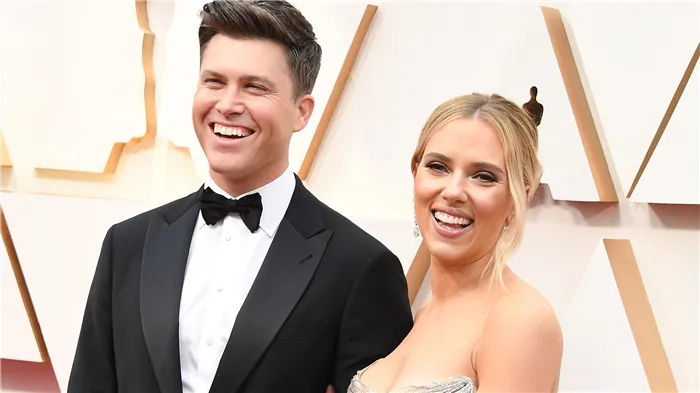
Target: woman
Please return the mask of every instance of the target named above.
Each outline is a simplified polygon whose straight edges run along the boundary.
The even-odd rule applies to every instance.
[[[557,392],[563,344],[559,323],[547,300],[507,267],[508,258],[516,249],[522,237],[526,205],[539,183],[541,172],[537,154],[537,127],[528,114],[516,104],[498,95],[471,94],[449,100],[435,109],[422,130],[411,164],[414,180],[414,204],[417,224],[431,256],[430,276],[432,289],[431,300],[416,313],[415,327],[394,352],[357,373],[350,384],[349,393],[412,392],[464,393],[469,392]]]

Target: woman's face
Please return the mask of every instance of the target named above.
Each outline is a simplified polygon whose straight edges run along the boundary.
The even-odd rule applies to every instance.
[[[458,119],[447,124],[437,131],[428,142],[422,158],[414,173],[414,192],[416,216],[423,238],[433,258],[445,265],[462,265],[481,260],[491,252],[512,212],[512,200],[510,196],[503,146],[497,133],[489,124],[477,119]]]

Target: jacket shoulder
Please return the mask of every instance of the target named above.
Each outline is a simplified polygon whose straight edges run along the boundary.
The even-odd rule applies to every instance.
[[[188,195],[148,210],[114,224],[111,229],[116,237],[123,233],[133,234],[134,232],[143,231],[148,227],[150,221],[153,216],[176,216],[183,213],[195,202],[198,201],[199,190]]]
[[[357,253],[366,254],[368,258],[378,254],[387,253],[393,256],[393,254],[387,246],[356,223],[344,215],[325,204],[319,201],[323,212],[324,220],[328,228],[334,231],[333,237],[339,242],[351,253]]]

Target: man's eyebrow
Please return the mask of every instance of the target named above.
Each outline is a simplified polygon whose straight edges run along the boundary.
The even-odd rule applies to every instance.
[[[264,76],[260,75],[254,75],[244,75],[240,77],[241,80],[247,82],[258,82],[272,88],[276,86],[272,81],[272,80]],[[208,76],[213,77],[218,79],[227,80],[226,76],[216,71],[206,69],[202,71],[202,76]]]
[[[203,75],[207,75],[215,77],[221,79],[225,79],[224,75],[218,72],[210,70],[203,70],[202,73]]]
[[[270,79],[264,76],[258,75],[246,75],[241,78],[241,79],[249,82],[260,82],[265,85],[270,87],[274,87],[275,85]]]

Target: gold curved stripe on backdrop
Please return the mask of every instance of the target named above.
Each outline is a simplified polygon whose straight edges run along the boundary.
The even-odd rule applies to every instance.
[[[145,77],[144,92],[144,101],[146,122],[144,135],[132,138],[127,142],[118,142],[114,144],[102,173],[95,173],[70,170],[65,170],[45,168],[35,168],[38,177],[69,180],[98,181],[103,180],[106,175],[113,175],[116,171],[122,156],[126,150],[136,151],[153,146],[157,130],[156,104],[155,99],[156,92],[154,63],[153,59],[155,36],[150,27],[148,16],[148,2],[144,0],[135,0],[136,15],[139,27],[143,31],[142,48],[142,63]]]

